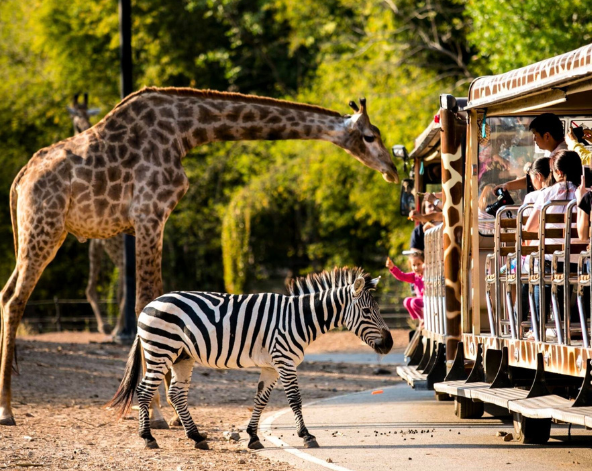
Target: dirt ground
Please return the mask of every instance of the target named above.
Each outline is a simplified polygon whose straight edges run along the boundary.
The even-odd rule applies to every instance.
[[[58,333],[19,338],[17,347],[19,375],[13,375],[13,406],[17,427],[0,427],[0,469],[34,468],[38,469],[133,470],[214,470],[279,471],[297,469],[292,466],[272,461],[247,449],[247,434],[243,431],[248,421],[258,378],[258,370],[217,370],[195,367],[189,395],[190,411],[200,430],[208,434],[209,451],[195,450],[180,427],[152,431],[160,446],[159,450],[146,450],[137,433],[137,410],[122,420],[117,420],[113,411],[103,408],[117,390],[130,347],[114,344],[100,334],[84,333]],[[373,374],[375,366],[340,363],[306,362],[299,367],[299,383],[304,403],[317,399],[385,386],[397,381],[395,374],[377,376]],[[333,332],[322,337],[306,351],[311,353],[334,352],[370,352],[369,348],[350,332]],[[289,406],[279,384],[274,391],[265,413]],[[396,349],[403,349],[408,339],[406,330],[392,330]],[[241,441],[225,441],[223,431],[241,430]],[[162,410],[168,420],[172,414],[172,409],[166,403]]]

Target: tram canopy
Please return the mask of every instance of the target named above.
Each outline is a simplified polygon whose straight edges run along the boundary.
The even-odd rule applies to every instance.
[[[479,77],[473,81],[469,90],[469,102],[466,109],[479,109],[490,108],[498,113],[503,111],[512,113],[525,112],[545,108],[551,111],[570,110],[583,106],[581,93],[591,95],[585,98],[592,98],[592,43],[573,51],[521,68],[500,75]],[[570,95],[578,95],[577,100],[570,99]]]

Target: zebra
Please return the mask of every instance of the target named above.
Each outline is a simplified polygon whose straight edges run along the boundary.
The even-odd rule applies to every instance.
[[[208,449],[208,445],[193,421],[187,406],[188,390],[194,363],[217,369],[260,367],[261,371],[254,402],[254,408],[247,429],[250,450],[264,448],[256,434],[261,414],[278,379],[282,382],[290,406],[295,416],[298,436],[304,439],[304,447],[315,448],[320,446],[304,424],[296,367],[302,362],[306,347],[321,335],[336,327],[344,325],[379,354],[387,354],[393,346],[392,336],[371,293],[381,278],[373,278],[360,268],[337,268],[293,280],[287,284],[289,295],[271,294],[234,295],[222,293],[177,291],[160,296],[145,307],[138,319],[138,333],[129,355],[123,379],[115,395],[108,406],[119,409],[121,415],[127,413],[137,390],[139,410],[139,436],[144,439],[146,448],[159,448],[151,433],[148,409],[155,392],[168,371],[173,373],[167,397],[178,414],[187,437],[193,440],[196,449]],[[140,382],[142,354],[146,362],[146,371]]]

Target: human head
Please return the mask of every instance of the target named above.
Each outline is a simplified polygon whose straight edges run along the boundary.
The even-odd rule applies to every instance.
[[[498,199],[494,192],[495,184],[486,184],[482,189],[479,198],[478,203],[478,207],[481,211],[485,212],[487,206],[494,203]]]
[[[424,197],[422,205],[423,207],[423,213],[426,214],[431,214],[436,212],[437,210],[434,204],[430,202]]]
[[[546,187],[549,179],[549,175],[551,174],[550,161],[549,157],[538,157],[532,164],[528,173],[530,177],[531,181],[533,185],[536,190],[540,190],[541,188]]]
[[[422,277],[424,266],[424,257],[423,252],[419,251],[413,252],[409,255],[409,264],[412,271],[416,274]]]
[[[576,152],[567,150],[560,150],[555,156],[553,166],[553,171],[556,181],[562,181],[564,176],[566,181],[570,182],[576,186],[579,186],[581,182],[581,177],[583,170],[580,157]]]
[[[557,145],[564,141],[564,133],[562,123],[558,116],[552,113],[545,113],[536,117],[530,124],[529,128],[533,135],[535,142],[540,149],[550,151],[554,151]]]

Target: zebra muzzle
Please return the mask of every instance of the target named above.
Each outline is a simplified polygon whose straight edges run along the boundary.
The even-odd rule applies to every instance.
[[[382,354],[386,354],[392,349],[393,345],[393,340],[390,331],[386,329],[382,329],[381,334],[381,339],[376,341],[374,345],[374,350],[378,353]]]

